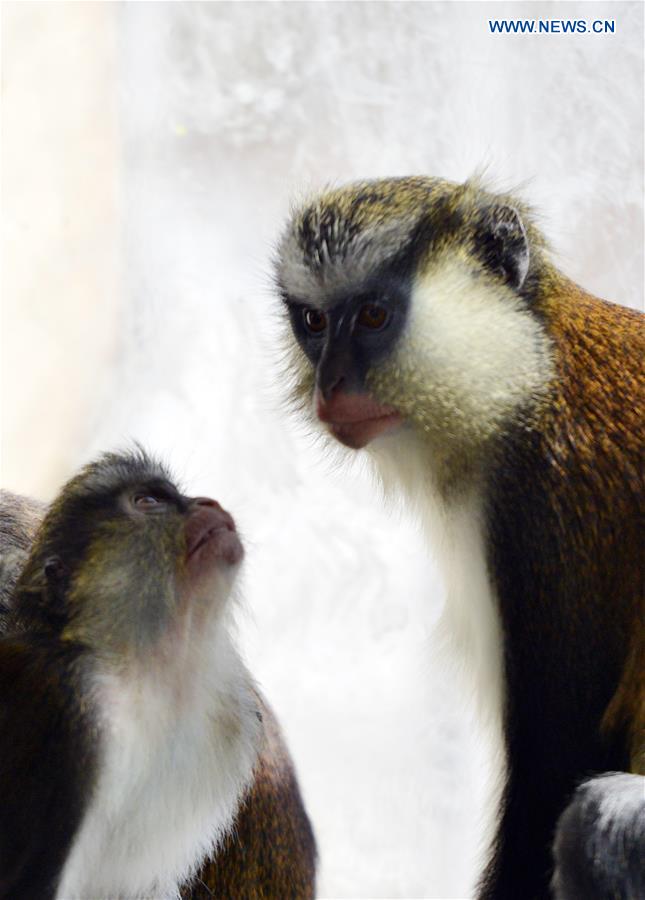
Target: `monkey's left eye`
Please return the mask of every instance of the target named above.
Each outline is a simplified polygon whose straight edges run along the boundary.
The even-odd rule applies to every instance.
[[[357,318],[358,324],[367,329],[374,330],[380,330],[387,324],[389,317],[389,313],[384,307],[378,304],[366,304],[361,307]]]

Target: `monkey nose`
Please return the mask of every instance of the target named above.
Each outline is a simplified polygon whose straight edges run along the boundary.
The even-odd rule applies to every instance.
[[[215,500],[207,497],[197,497],[192,500],[193,504],[203,506],[209,506],[218,509],[222,509],[221,505]]]
[[[323,400],[325,402],[329,402],[337,391],[340,390],[345,380],[345,376],[339,376],[332,383],[319,387],[319,395]]]
[[[349,383],[357,381],[356,363],[348,347],[344,346],[341,341],[341,346],[333,349],[326,348],[317,368],[316,377],[316,387],[323,399],[328,402],[340,389],[346,389]]]
[[[235,525],[233,517],[222,507],[220,503],[213,499],[208,497],[197,497],[192,499],[190,504],[191,510],[194,514],[198,514],[203,520],[207,519],[217,523],[231,531],[235,531]]]

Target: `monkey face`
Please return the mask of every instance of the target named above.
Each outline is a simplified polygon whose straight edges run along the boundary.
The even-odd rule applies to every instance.
[[[110,454],[89,466],[66,486],[46,517],[22,579],[39,598],[38,609],[43,616],[57,617],[68,636],[107,649],[129,647],[140,650],[151,646],[181,619],[204,617],[223,608],[244,552],[232,518],[216,501],[203,497],[191,498],[181,494],[164,469],[142,454]]]
[[[411,178],[357,184],[319,196],[294,215],[280,244],[276,268],[278,289],[287,312],[291,338],[287,342],[293,398],[301,408],[309,409],[334,437],[351,448],[360,448],[388,432],[410,430],[428,444],[437,459],[475,457],[509,417],[530,405],[551,378],[548,338],[531,304],[529,235],[519,212],[505,200],[468,185],[456,185],[434,179]]]
[[[367,388],[366,380],[369,372],[392,352],[406,319],[408,297],[404,282],[397,283],[395,278],[385,278],[368,286],[359,295],[341,298],[321,310],[288,298],[287,306],[292,329],[305,356],[315,372],[313,402],[316,415],[336,439],[350,448],[360,448],[378,436],[399,426],[404,419],[396,407],[379,402]]]

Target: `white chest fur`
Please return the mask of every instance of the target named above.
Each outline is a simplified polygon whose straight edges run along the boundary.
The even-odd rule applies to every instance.
[[[427,535],[430,548],[436,557],[444,580],[446,599],[441,625],[476,693],[479,711],[484,721],[496,727],[501,725],[504,702],[503,661],[501,624],[495,591],[488,572],[481,491],[474,486],[462,490],[451,499],[444,499],[438,490],[427,449],[410,428],[404,428],[375,442],[370,451],[388,496],[395,496],[401,489],[409,506],[418,517]]]
[[[441,626],[451,644],[476,703],[478,713],[483,724],[496,730],[501,729],[504,703],[503,656],[501,624],[495,591],[489,575],[486,557],[480,495],[475,492],[440,509],[431,503],[424,511],[424,522],[445,581],[446,599]]]
[[[76,898],[175,898],[178,888],[229,829],[239,801],[249,783],[257,751],[259,725],[250,679],[226,634],[220,632],[180,665],[151,665],[143,674],[98,672],[92,686],[100,735],[99,775],[90,803],[61,877],[57,900]]]
[[[445,586],[445,605],[439,627],[445,640],[447,664],[457,664],[465,690],[473,700],[491,762],[491,771],[487,775],[487,800],[482,827],[487,835],[493,830],[505,777],[505,754],[502,730],[505,701],[503,658],[503,638],[496,594],[488,569],[481,492],[477,487],[468,488],[451,500],[444,499],[437,490],[426,448],[410,428],[406,428],[376,441],[370,450],[387,494],[395,496],[402,490],[408,504],[418,516],[427,535],[430,548],[437,560]]]

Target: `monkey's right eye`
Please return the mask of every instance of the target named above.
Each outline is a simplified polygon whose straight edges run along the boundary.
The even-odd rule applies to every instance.
[[[325,331],[327,324],[327,316],[321,311],[313,309],[306,309],[303,313],[303,319],[306,330],[311,334],[318,335]]]
[[[160,511],[167,505],[167,501],[165,497],[149,492],[141,492],[134,495],[132,499],[133,505],[138,509],[145,511],[153,510]]]

